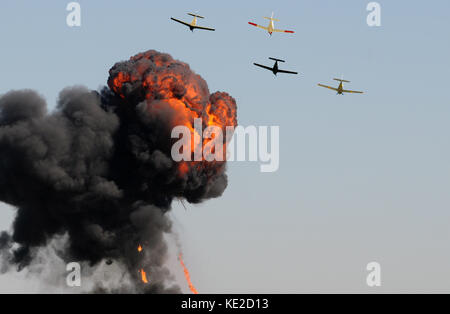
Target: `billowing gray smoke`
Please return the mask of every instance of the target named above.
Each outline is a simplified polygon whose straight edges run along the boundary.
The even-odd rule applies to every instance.
[[[80,87],[67,88],[61,92],[54,112],[47,113],[45,100],[32,90],[11,91],[0,97],[0,200],[18,209],[11,234],[4,232],[0,235],[0,248],[4,261],[20,270],[30,265],[40,248],[46,247],[53,238],[65,235],[68,242],[57,253],[64,261],[88,262],[92,266],[112,261],[126,269],[133,284],[128,287],[98,287],[95,292],[140,292],[153,293],[180,292],[179,288],[170,284],[170,273],[164,265],[167,257],[167,247],[163,234],[171,232],[171,222],[166,214],[174,199],[183,198],[192,203],[220,196],[226,187],[225,162],[173,162],[170,153],[172,144],[171,129],[178,124],[192,125],[195,118],[203,119],[205,128],[212,121],[218,126],[236,125],[236,102],[228,94],[219,92],[210,95],[205,81],[190,70],[188,65],[156,51],[149,51],[132,57],[129,61],[117,63],[110,71],[108,86],[99,92]],[[141,282],[138,269],[144,269],[152,277],[148,285]],[[136,249],[140,243],[146,254],[139,254]]]

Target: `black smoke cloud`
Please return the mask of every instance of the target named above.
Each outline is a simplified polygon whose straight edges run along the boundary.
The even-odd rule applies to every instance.
[[[65,261],[87,262],[92,266],[112,261],[124,268],[132,280],[132,285],[113,287],[97,286],[92,292],[134,292],[157,293],[181,292],[171,281],[171,274],[165,266],[168,248],[163,235],[171,232],[171,222],[166,213],[174,199],[183,198],[193,203],[221,195],[227,184],[224,161],[190,166],[188,171],[180,172],[179,164],[172,160],[170,153],[172,142],[170,133],[175,121],[191,121],[195,116],[207,119],[208,112],[220,111],[236,125],[236,103],[227,93],[216,93],[210,95],[205,81],[190,70],[188,65],[156,51],[149,51],[132,57],[129,61],[117,63],[110,71],[109,86],[98,92],[81,87],[66,88],[60,93],[56,109],[48,114],[45,100],[36,92],[29,90],[11,91],[0,97],[0,200],[15,207],[17,211],[11,233],[0,233],[0,255],[3,259],[1,271],[5,271],[15,264],[19,271],[32,263],[38,249],[46,247],[53,238],[65,235],[68,243],[58,251],[59,257]],[[151,277],[150,284],[141,284],[139,272],[142,267]],[[137,252],[138,243],[144,247],[142,254]]]

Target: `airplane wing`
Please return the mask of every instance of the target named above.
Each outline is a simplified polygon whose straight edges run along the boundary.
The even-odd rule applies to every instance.
[[[253,64],[259,67],[272,71],[273,69],[273,68],[259,64],[255,63]]]
[[[194,29],[198,29],[211,31],[215,31],[215,29],[211,28],[197,26],[193,26]]]
[[[363,94],[363,92],[359,91],[344,90],[341,92],[348,93],[356,93]]]
[[[319,86],[330,89],[337,91],[338,91],[338,89],[333,87],[327,86],[322,84],[318,84],[318,86]]]
[[[289,71],[283,70],[278,70],[278,73],[282,73],[293,74],[298,74],[298,72]]]
[[[189,27],[191,27],[191,26],[190,24],[180,20],[176,19],[172,17],[171,16],[171,20],[175,21]]]
[[[276,32],[287,33],[294,33],[294,31],[286,30],[275,29],[272,31]]]
[[[268,31],[268,27],[266,27],[250,22],[247,23],[253,26],[261,28],[267,31]]]

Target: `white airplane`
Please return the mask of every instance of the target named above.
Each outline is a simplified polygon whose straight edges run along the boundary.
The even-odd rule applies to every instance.
[[[188,27],[192,31],[194,31],[194,29],[206,30],[211,31],[215,31],[215,29],[205,27],[197,26],[197,18],[203,18],[205,17],[201,16],[195,14],[189,13],[187,14],[194,17],[191,23],[188,23],[171,17],[172,20],[182,24]]]
[[[343,87],[343,83],[350,83],[350,81],[345,80],[344,81],[342,77],[341,79],[334,78],[333,80],[340,82],[339,86],[337,88],[321,84],[318,84],[318,86],[330,89],[336,91],[338,95],[344,95],[344,93],[355,93],[362,94],[364,93],[360,91],[346,90]]]
[[[270,17],[263,17],[266,19],[270,20],[269,25],[266,27],[262,26],[252,22],[248,22],[249,24],[253,26],[266,30],[271,36],[273,32],[290,33],[294,33],[294,31],[286,30],[275,29],[274,25],[274,21],[278,21],[277,22],[280,20],[273,18],[274,14],[272,11],[272,16]]]

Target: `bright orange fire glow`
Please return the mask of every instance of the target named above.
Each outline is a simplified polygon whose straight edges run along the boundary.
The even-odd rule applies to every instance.
[[[115,87],[114,91],[116,92],[122,88],[123,83],[127,82],[130,80],[130,76],[127,74],[122,72],[121,71],[115,79],[114,77],[114,87]],[[123,98],[125,97],[123,95],[119,95]]]
[[[142,269],[139,271],[141,275],[141,278],[142,282],[147,284],[148,282],[147,275],[145,271],[143,270],[145,269]],[[143,249],[141,245],[139,243],[137,250],[139,251],[137,252],[142,252]]]
[[[147,284],[148,282],[147,276],[146,272],[142,269],[140,270],[142,282]]]
[[[184,274],[190,290],[191,290],[192,293],[197,294],[199,293],[193,285],[191,281],[189,272],[184,263],[182,257],[181,253],[179,256],[180,263],[183,268]]]

